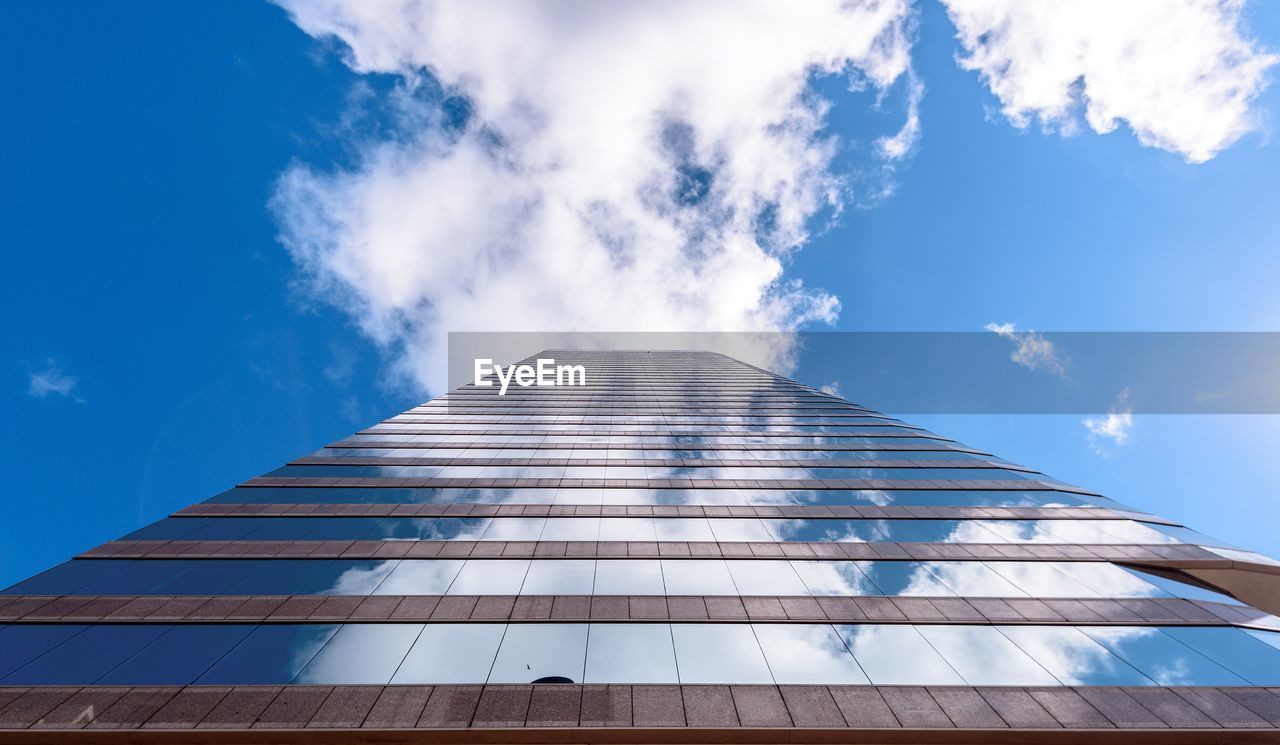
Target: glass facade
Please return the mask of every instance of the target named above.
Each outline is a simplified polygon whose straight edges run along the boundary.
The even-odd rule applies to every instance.
[[[712,684],[830,684],[1046,686],[1063,685],[1203,686],[1280,685],[1280,633],[1219,627],[910,624],[712,623],[448,623],[11,625],[0,629],[0,649],[22,649],[22,654],[6,658],[0,685],[367,684],[529,683]]]
[[[1192,569],[1266,560],[1075,486],[721,355],[691,352],[551,352],[539,355],[586,366],[589,385],[578,388],[463,388],[398,415],[0,591],[0,688],[170,686],[421,686],[423,692],[481,685],[636,685],[883,686],[1062,687],[1280,686],[1280,620],[1193,576]]]
[[[717,542],[744,541],[819,541],[842,542],[892,541],[944,543],[1033,543],[1156,544],[1176,543],[1180,540],[1163,532],[1166,526],[1145,524],[1130,520],[1038,520],[832,519],[579,517],[412,518],[408,517],[288,517],[256,518],[173,517],[160,521],[125,536],[132,540],[436,540],[529,541],[567,540],[590,541],[694,541]]]
[[[314,595],[337,596],[425,595],[878,596],[1000,597],[1017,598],[1185,598],[1239,604],[1230,596],[1135,569],[1101,562],[765,560],[757,559],[405,559],[383,560],[337,559],[240,559],[72,560],[4,590],[0,595]]]

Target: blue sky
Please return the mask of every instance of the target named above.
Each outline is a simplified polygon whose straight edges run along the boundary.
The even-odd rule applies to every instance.
[[[396,142],[406,127],[467,128],[470,115],[463,97],[448,99],[445,116],[432,115],[446,95],[429,84],[413,89],[409,106],[394,75],[354,73],[333,41],[316,40],[273,4],[247,2],[106,7],[80,3],[9,3],[1,10],[8,33],[0,64],[9,98],[23,103],[0,122],[4,145],[2,306],[8,320],[1,379],[6,518],[0,525],[0,584],[7,584],[411,405],[423,397],[402,369],[408,341],[325,296],[281,243],[280,178],[287,173],[333,174],[368,162],[370,142]],[[1046,330],[1274,330],[1279,324],[1280,151],[1269,134],[1280,111],[1280,88],[1270,86],[1252,103],[1264,126],[1202,164],[1139,143],[1125,127],[1101,136],[1086,127],[1072,136],[1013,126],[998,114],[1000,103],[974,72],[958,67],[954,28],[941,5],[920,4],[910,62],[925,91],[919,105],[920,135],[908,157],[885,164],[856,146],[895,132],[908,109],[902,77],[874,108],[877,91],[849,92],[846,76],[827,76],[814,84],[833,104],[822,131],[848,140],[831,169],[893,184],[889,197],[850,200],[837,220],[788,256],[785,275],[840,297],[837,330],[977,330],[992,322]],[[1138,416],[1127,444],[1093,443],[1078,417],[936,417],[912,417],[917,423],[1253,549],[1280,555],[1277,447],[1280,425],[1275,418]],[[1253,4],[1246,23],[1264,47],[1280,50],[1280,5]]]

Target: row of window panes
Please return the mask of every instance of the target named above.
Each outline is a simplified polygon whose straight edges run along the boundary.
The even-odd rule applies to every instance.
[[[867,506],[1040,507],[1094,506],[1116,508],[1118,504],[1105,497],[1049,490],[1026,491],[1008,490],[821,490],[703,489],[543,487],[516,488],[236,487],[206,500],[210,503],[246,504],[251,503],[285,504],[300,503],[333,504],[375,503],[380,504],[478,504],[587,505],[816,506],[863,505]]]
[[[735,409],[707,410],[699,406],[671,407],[667,410],[637,407],[555,407],[549,406],[527,407],[487,407],[453,404],[426,411],[410,411],[385,419],[384,423],[444,422],[453,421],[496,421],[501,423],[556,422],[587,420],[626,423],[685,424],[696,426],[704,423],[787,424],[828,424],[853,426],[864,423],[876,426],[887,424],[905,424],[901,420],[856,409],[832,410],[826,413],[816,413],[812,410],[764,408],[746,406]]]
[[[364,624],[225,624],[13,625],[0,628],[0,685],[504,684],[549,683],[690,684],[830,684],[1045,686],[1068,685],[1188,685],[1211,686],[1280,685],[1280,633],[1224,627],[1044,626],[615,623],[445,624],[372,623]]]
[[[614,399],[600,399],[596,401],[563,401],[505,402],[486,397],[472,399],[442,398],[423,406],[414,407],[401,414],[411,416],[442,412],[486,414],[491,413],[607,413],[611,415],[631,413],[643,416],[690,412],[708,415],[723,413],[730,415],[771,416],[774,412],[781,416],[795,415],[814,416],[882,416],[877,412],[845,403],[800,402],[763,398],[756,402],[749,399],[685,399],[681,401],[618,401]]]
[[[717,559],[414,559],[392,560],[308,559],[73,559],[3,591],[7,595],[590,595],[665,596],[877,596],[1092,598],[1175,597],[1236,604],[1229,596],[1171,579],[1100,562],[869,561]]]
[[[696,432],[689,432],[688,425],[612,424],[607,427],[611,434],[638,432],[665,432],[669,429],[679,433],[700,436],[721,432],[770,433],[774,434],[785,433],[805,434],[822,433],[837,435],[841,433],[874,431],[878,434],[897,434],[920,435],[922,431],[914,427],[899,425],[884,425],[864,423],[844,426],[824,425],[801,425],[779,426],[738,424],[734,425],[707,424],[698,425]],[[467,431],[486,432],[500,428],[491,423],[442,421],[433,423],[380,423],[367,428],[364,432],[411,432],[415,434],[427,434],[437,431]],[[580,423],[552,423],[520,424],[519,429],[522,434],[536,432],[559,433],[572,433],[590,427]]]
[[[875,412],[850,406],[832,406],[784,405],[763,401],[758,404],[747,402],[733,404],[701,403],[642,404],[636,403],[625,405],[612,401],[593,404],[585,402],[541,402],[522,404],[497,400],[465,402],[456,400],[441,400],[431,405],[413,408],[390,418],[447,415],[479,416],[483,417],[513,415],[559,415],[669,417],[694,417],[698,419],[715,418],[719,416],[753,418],[790,417],[865,417],[879,419],[893,418]]]
[[[902,468],[814,467],[688,466],[401,466],[289,465],[268,472],[271,477],[346,478],[429,478],[450,479],[459,478],[596,479],[632,480],[643,479],[793,480],[848,479],[891,480],[1044,480],[1043,474],[995,468],[906,467]]]
[[[702,416],[691,414],[680,415],[596,414],[573,413],[559,414],[524,413],[484,414],[462,411],[433,414],[402,414],[386,419],[385,423],[426,424],[460,422],[483,422],[498,425],[511,424],[520,425],[542,423],[598,423],[606,425],[618,424],[699,425],[703,423],[784,426],[823,425],[852,426],[888,424],[902,424],[897,420],[885,417],[857,416],[832,417],[822,416],[786,416],[710,415]]]
[[[638,446],[678,448],[730,447],[740,445],[773,445],[780,449],[814,446],[853,448],[864,446],[894,447],[947,446],[951,441],[938,438],[910,436],[881,437],[867,436],[817,436],[773,437],[767,436],[629,435],[535,434],[497,434],[475,433],[450,435],[434,434],[411,435],[397,434],[356,434],[334,444],[343,446],[362,445],[375,447],[380,443],[414,444],[426,447],[455,447],[469,445],[491,445],[537,447],[545,445],[562,447],[584,444],[606,444],[623,448]]]
[[[695,460],[926,460],[959,460],[990,459],[989,457],[953,450],[850,451],[810,450],[675,450],[611,448],[607,449],[503,448],[480,448],[439,447],[435,448],[326,448],[313,452],[311,456],[344,458],[357,457],[427,458],[450,459],[493,458],[643,460],[668,459]]]
[[[392,517],[168,517],[127,535],[124,540],[401,540],[713,542],[904,542],[993,544],[1016,543],[1083,544],[1163,544],[1202,541],[1182,528],[1124,520],[1018,520],[852,519],[581,517],[410,518]]]

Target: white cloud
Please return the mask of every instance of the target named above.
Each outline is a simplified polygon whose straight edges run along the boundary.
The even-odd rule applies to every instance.
[[[828,104],[807,85],[814,74],[842,74],[882,92],[905,78],[909,86],[906,124],[877,142],[871,154],[885,164],[908,154],[919,135],[918,103],[924,87],[909,73],[910,0],[818,0],[797,4],[746,1],[613,3],[360,0],[279,0],[300,27],[315,38],[336,37],[349,47],[346,60],[358,72],[394,73],[403,81],[394,99],[404,131],[384,140],[359,142],[360,165],[339,173],[293,166],[281,179],[273,203],[284,243],[302,269],[310,289],[355,315],[363,330],[399,360],[398,370],[424,387],[440,388],[445,357],[444,332],[475,330],[601,331],[792,330],[807,323],[835,321],[838,299],[783,275],[787,256],[806,242],[814,218],[838,213],[849,197],[849,183],[831,167],[840,143],[822,130]],[[439,113],[416,96],[427,74],[470,103],[471,117],[462,133],[441,127]]]
[[[1104,455],[1109,452],[1108,447],[1121,446],[1129,442],[1133,425],[1133,408],[1130,402],[1130,391],[1126,388],[1119,393],[1107,416],[1085,418],[1082,423],[1089,433],[1090,446],[1097,452]]]
[[[1001,103],[1005,116],[1020,129],[1038,119],[1044,127],[1070,134],[1077,128],[1078,115],[1097,133],[1111,132],[1123,120],[1144,145],[1179,153],[1189,162],[1202,163],[1259,125],[1251,104],[1268,83],[1267,72],[1279,57],[1263,50],[1241,27],[1242,0],[944,0],[967,55],[960,59],[961,66],[978,72]]]
[[[879,138],[876,143],[881,155],[888,160],[898,160],[906,157],[911,153],[921,135],[920,107],[925,91],[924,84],[909,66],[907,72],[907,119],[896,134]]]
[[[820,386],[820,391],[829,395],[839,397],[840,395],[840,381],[834,381]]]
[[[1032,330],[1018,331],[1013,323],[998,324],[989,323],[983,328],[1009,340],[1014,344],[1014,350],[1010,356],[1011,360],[1032,370],[1042,370],[1058,375],[1065,375],[1069,361],[1052,342],[1047,339],[1040,333]]]
[[[82,400],[75,395],[78,385],[78,379],[62,370],[55,359],[48,359],[43,369],[30,372],[28,382],[28,395],[37,398],[43,399],[53,395],[64,397],[73,397],[78,401]]]

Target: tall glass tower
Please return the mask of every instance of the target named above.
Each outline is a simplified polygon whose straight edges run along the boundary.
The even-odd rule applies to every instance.
[[[584,386],[460,388],[5,589],[0,602],[0,742],[499,742],[1187,742],[1280,742],[1280,621],[1265,611],[1280,606],[1280,564],[728,357],[706,352],[550,351],[536,356],[585,367]]]

